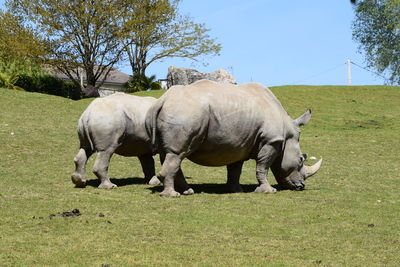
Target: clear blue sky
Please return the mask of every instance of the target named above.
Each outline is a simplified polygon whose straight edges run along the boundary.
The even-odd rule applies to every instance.
[[[157,78],[165,78],[170,65],[192,68],[207,72],[222,68],[231,72],[239,83],[254,81],[269,86],[300,84],[317,85],[347,85],[347,78],[345,61],[349,59],[358,64],[364,66],[364,57],[358,53],[357,45],[352,39],[351,24],[354,17],[354,12],[349,0],[322,1],[318,0],[210,0],[182,0],[180,7],[180,12],[191,16],[196,22],[205,23],[207,28],[211,29],[210,35],[223,45],[220,57],[206,58],[207,66],[198,63],[194,65],[190,60],[174,59],[168,59],[163,62],[156,62],[148,68],[147,75],[156,74]],[[353,84],[357,85],[384,84],[383,79],[371,73],[351,65]],[[127,66],[120,69],[130,74],[130,68]]]

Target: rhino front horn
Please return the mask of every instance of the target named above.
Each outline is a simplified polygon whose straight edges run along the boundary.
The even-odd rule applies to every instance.
[[[322,157],[318,162],[311,166],[305,166],[306,170],[305,178],[303,179],[305,179],[313,175],[320,169],[322,162]]]

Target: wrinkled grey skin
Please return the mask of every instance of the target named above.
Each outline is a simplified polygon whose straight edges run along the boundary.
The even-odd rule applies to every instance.
[[[312,115],[309,109],[296,120],[292,120],[284,109],[279,101],[268,88],[256,83],[249,83],[238,86],[225,84],[218,84],[204,79],[188,86],[173,86],[149,110],[146,117],[146,129],[152,137],[152,143],[159,152],[163,163],[159,178],[164,181],[164,189],[160,195],[172,197],[181,195],[175,189],[174,184],[180,184],[181,194],[194,194],[193,190],[187,184],[180,170],[181,161],[186,158],[198,164],[206,166],[227,166],[228,175],[227,185],[230,192],[238,192],[242,191],[239,181],[243,162],[249,159],[256,159],[256,175],[259,185],[254,192],[263,193],[275,193],[276,189],[269,184],[266,178],[268,169],[271,168],[279,185],[287,189],[300,190],[304,189],[304,180],[318,171],[321,161],[310,167],[304,165],[305,156],[301,153],[299,143],[300,130],[299,126],[306,124]]]
[[[80,117],[78,124],[78,134],[80,142],[80,149],[74,159],[76,168],[71,177],[73,183],[78,187],[86,187],[85,172],[85,167],[88,159],[94,152],[98,152],[94,164],[93,171],[101,182],[99,188],[111,189],[118,187],[111,182],[108,176],[108,168],[110,159],[113,153],[123,156],[130,157],[135,156],[139,158],[145,177],[145,181],[148,182],[153,178],[159,180],[155,176],[155,172],[154,161],[152,156],[151,143],[145,128],[145,116],[150,107],[155,103],[156,99],[151,97],[139,97],[121,93],[117,93],[103,98],[96,98],[87,108]]]

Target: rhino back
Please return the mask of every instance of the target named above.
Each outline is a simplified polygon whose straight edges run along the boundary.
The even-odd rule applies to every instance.
[[[167,97],[163,107],[166,112],[160,114],[160,123],[167,124],[169,135],[184,138],[189,135],[191,139],[189,144],[185,144],[188,148],[187,156],[191,160],[202,165],[213,166],[220,166],[247,159],[251,156],[261,137],[265,140],[277,141],[283,139],[284,131],[280,107],[276,105],[275,99],[271,99],[258,88],[254,89],[232,85],[223,85],[208,81],[201,81],[175,91]],[[175,151],[184,145],[170,138]]]
[[[151,98],[143,98],[121,93],[117,93],[110,96],[96,99],[92,102],[84,113],[81,118],[81,122],[87,130],[89,139],[93,144],[95,150],[98,151],[106,150],[111,147],[118,147],[115,152],[120,155],[127,156],[137,156],[149,153],[150,149],[148,144],[149,138],[145,130],[144,124],[145,116],[147,111],[155,100]]]

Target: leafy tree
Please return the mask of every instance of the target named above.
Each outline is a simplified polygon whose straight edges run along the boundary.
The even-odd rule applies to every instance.
[[[42,72],[41,64],[43,56],[47,53],[44,42],[38,38],[35,32],[30,27],[25,27],[21,21],[21,18],[13,15],[9,12],[4,12],[0,10],[0,73],[3,73],[3,77],[11,77],[20,74],[33,74]]]
[[[133,73],[145,74],[146,68],[153,63],[169,57],[175,57],[186,58],[197,61],[200,56],[211,55],[218,55],[222,45],[216,43],[208,34],[209,29],[205,28],[205,24],[200,24],[193,22],[191,18],[187,16],[178,15],[178,8],[179,0],[144,0],[132,10],[132,16],[136,19],[132,21],[130,38],[125,41],[126,45],[126,51]]]
[[[36,33],[42,33],[41,37],[46,40],[49,53],[46,57],[46,63],[53,66],[66,75],[77,85],[81,85],[81,77],[86,76],[87,86],[82,88],[83,93],[87,96],[98,94],[97,89],[103,83],[112,69],[122,58],[125,51],[132,66],[133,73],[145,74],[146,68],[152,63],[167,57],[182,57],[197,60],[199,56],[218,54],[221,46],[208,36],[207,31],[203,24],[196,24],[189,18],[178,15],[177,6],[180,0],[111,0],[107,1],[93,0],[7,0],[7,6],[11,12],[24,19],[25,25],[29,25],[34,28]]]
[[[355,2],[355,10],[356,18],[353,23],[353,37],[359,44],[359,49],[365,53],[368,66],[374,68],[379,72],[389,75],[388,83],[395,84],[400,84],[400,0],[360,0]]]
[[[126,91],[130,93],[134,92],[147,90],[149,89],[153,90],[157,90],[161,89],[161,85],[160,83],[155,81],[157,76],[153,75],[149,77],[145,75],[140,73],[135,73],[131,78],[129,82],[127,82],[126,87]]]
[[[7,6],[15,13],[24,17],[28,25],[33,25],[38,32],[42,32],[49,45],[49,54],[46,59],[46,63],[53,66],[66,75],[77,85],[81,85],[81,77],[85,74],[87,86],[81,88],[85,95],[87,88],[94,88],[92,95],[86,94],[86,96],[92,96],[98,94],[97,88],[102,84],[113,67],[120,59],[124,46],[121,39],[126,31],[125,23],[131,20],[126,19],[128,7],[137,1],[116,0],[110,1],[78,0],[74,1],[66,0],[7,0]]]

